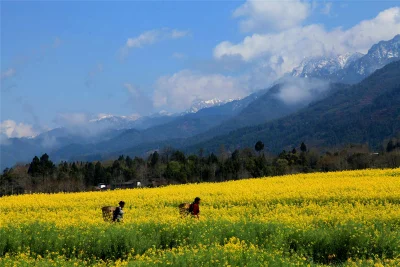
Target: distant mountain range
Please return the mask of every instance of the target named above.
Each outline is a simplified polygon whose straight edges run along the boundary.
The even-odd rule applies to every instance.
[[[201,100],[195,101],[193,102],[191,107],[185,112],[183,113],[195,113],[201,110],[202,109],[218,106],[231,102],[235,100],[241,100],[239,99],[234,99],[222,100],[215,98],[214,99],[206,100]]]
[[[237,129],[221,135],[217,134],[211,130],[188,138],[179,138],[156,141],[143,142],[129,148],[125,148],[114,152],[110,150],[95,154],[76,154],[70,158],[77,160],[100,160],[115,157],[121,154],[135,156],[167,146],[172,146],[191,153],[197,153],[201,147],[206,152],[217,152],[222,144],[231,151],[237,148],[248,146],[252,147],[257,140],[262,140],[265,144],[268,151],[277,153],[283,149],[291,149],[298,146],[303,141],[312,146],[332,148],[350,143],[368,143],[371,147],[378,148],[384,139],[392,137],[400,132],[400,61],[396,61],[378,70],[369,77],[356,85],[336,84],[331,84],[325,96],[301,109],[288,115],[256,125]],[[278,91],[281,85],[277,85],[266,94],[252,102],[247,108],[251,107],[255,103],[264,103],[259,100],[275,91]]]
[[[391,131],[386,131],[390,126],[386,123],[392,121],[388,114],[398,118],[394,109],[383,110],[381,101],[394,102],[389,98],[385,98],[387,93],[397,100],[395,79],[388,76],[398,74],[393,70],[389,71],[385,66],[385,75],[380,70],[361,83],[350,87],[344,83],[352,84],[357,83],[375,71],[389,63],[400,59],[400,34],[389,41],[383,41],[371,47],[367,54],[348,54],[340,56],[305,59],[302,64],[270,88],[262,90],[242,99],[224,101],[216,99],[195,102],[191,109],[179,114],[170,114],[163,112],[146,117],[105,115],[90,121],[85,127],[71,128],[58,128],[41,134],[33,138],[11,138],[1,144],[0,151],[1,170],[18,162],[29,162],[33,156],[46,152],[56,161],[63,160],[92,160],[105,159],[120,154],[141,155],[146,152],[169,145],[192,152],[200,147],[213,151],[223,143],[231,148],[246,145],[252,145],[255,139],[263,140],[271,151],[278,151],[283,148],[293,146],[301,139],[319,146],[339,145],[344,142],[363,141],[376,145],[380,138],[385,138],[397,128],[393,126]],[[357,105],[357,97],[370,104],[379,105],[366,108],[379,110],[370,114],[365,109],[351,109],[346,103]],[[347,121],[348,117],[363,117],[366,121],[352,121],[352,125],[342,125],[341,121]],[[377,77],[383,80],[383,84],[389,84],[391,88],[382,88],[377,85]],[[363,116],[367,114],[378,119],[372,124]],[[382,95],[370,95],[375,88],[380,88]],[[293,89],[299,94],[298,99],[291,99]],[[353,129],[354,139],[347,133],[347,129]],[[392,69],[398,68],[398,63],[387,66]],[[339,114],[344,117],[331,117],[326,114]],[[377,136],[370,136],[364,131],[369,131]],[[320,117],[325,119],[320,122],[316,120]],[[311,125],[308,118],[314,118]],[[345,105],[346,109],[341,113],[340,111]],[[382,125],[383,129],[373,126]],[[325,127],[323,121],[330,125]],[[392,125],[397,125],[395,120]]]
[[[184,139],[175,139],[165,142],[145,143],[113,153],[103,154],[99,158],[110,158],[121,154],[130,155],[141,155],[146,152],[165,145],[172,146],[190,153],[197,153],[201,147],[205,153],[218,152],[221,145],[232,152],[235,148],[253,147],[256,141],[260,140],[264,142],[267,152],[279,153],[283,149],[291,149],[298,146],[303,141],[312,147],[331,148],[351,143],[367,143],[373,148],[380,148],[384,139],[390,138],[400,133],[400,61],[396,61],[378,70],[369,77],[356,85],[332,84],[330,92],[325,98],[310,104],[306,107],[285,117],[258,125],[241,128],[207,140],[201,139],[202,135]],[[85,156],[75,158],[84,160]]]
[[[361,82],[352,86],[344,85],[339,85],[335,92],[324,99],[316,102],[301,110],[289,116],[260,125],[238,129],[226,135],[217,137],[202,143],[199,143],[187,148],[187,151],[195,151],[200,148],[210,152],[217,150],[222,143],[228,148],[233,149],[237,147],[252,146],[258,140],[262,140],[269,151],[278,152],[283,149],[290,149],[297,146],[303,141],[312,146],[327,147],[334,147],[349,143],[367,143],[372,147],[377,148],[381,146],[384,139],[393,137],[400,132],[400,61],[396,61],[377,71]]]
[[[291,76],[295,77],[308,78],[322,78],[320,79],[330,78],[334,75],[339,71],[347,68],[350,64],[364,56],[363,54],[359,53],[347,53],[347,54],[329,57],[325,56],[308,58],[302,61],[300,65],[292,70]]]
[[[290,76],[306,78],[317,78],[327,80],[334,82],[351,83],[356,83],[365,78],[376,70],[392,62],[400,59],[400,34],[388,41],[382,41],[372,46],[366,55],[359,53],[341,55],[329,57],[321,57],[307,58],[296,68],[290,73]]]

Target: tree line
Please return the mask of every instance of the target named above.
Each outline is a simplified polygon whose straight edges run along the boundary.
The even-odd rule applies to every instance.
[[[322,152],[315,149],[308,149],[304,142],[289,151],[284,150],[278,155],[271,155],[265,151],[263,142],[258,141],[253,148],[236,149],[230,153],[222,144],[218,153],[205,154],[201,148],[197,154],[185,155],[182,151],[167,147],[159,151],[154,151],[146,157],[132,157],[121,155],[117,160],[90,162],[62,162],[54,164],[46,153],[39,157],[35,156],[30,164],[20,165],[4,170],[0,177],[0,196],[15,194],[42,192],[50,193],[57,192],[75,192],[91,190],[95,190],[96,185],[101,183],[117,187],[127,182],[134,186],[138,181],[143,186],[149,187],[172,184],[226,181],[246,178],[272,176],[300,173],[335,171],[371,168],[392,168],[400,166],[400,139],[392,139],[387,142],[387,146],[378,153],[370,151],[367,145],[351,145],[335,152]]]

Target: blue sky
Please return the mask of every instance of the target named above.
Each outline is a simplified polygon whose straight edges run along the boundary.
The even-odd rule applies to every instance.
[[[69,124],[82,123],[103,113],[119,115],[139,114],[144,115],[162,110],[173,112],[185,110],[194,100],[207,100],[213,98],[238,98],[265,87],[275,79],[298,64],[301,58],[329,53],[364,52],[376,41],[390,39],[400,31],[400,1],[284,1],[248,2],[244,1],[132,2],[71,1],[67,2],[49,1],[37,2],[1,1],[1,112],[2,132],[12,138],[39,132],[45,129]],[[315,47],[310,42],[324,44]]]

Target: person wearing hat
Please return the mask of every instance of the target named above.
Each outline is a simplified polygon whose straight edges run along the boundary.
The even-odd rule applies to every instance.
[[[113,217],[112,221],[115,222],[121,222],[123,219],[124,212],[123,210],[125,203],[124,201],[120,201],[118,206],[113,213]]]
[[[190,206],[189,209],[189,213],[194,217],[198,219],[199,219],[199,215],[200,211],[199,208],[200,202],[200,198],[198,197],[196,197],[194,201]]]

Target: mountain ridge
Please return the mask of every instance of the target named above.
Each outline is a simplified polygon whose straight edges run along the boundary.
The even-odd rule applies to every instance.
[[[233,145],[250,146],[257,140],[262,140],[275,153],[284,148],[295,147],[300,142],[305,141],[315,145],[337,146],[347,142],[367,142],[374,147],[378,147],[380,142],[384,139],[393,136],[400,131],[400,61],[396,61],[387,65],[359,83],[348,88],[345,87],[327,98],[312,104],[308,107],[296,113],[275,121],[255,126],[242,128],[221,137],[214,138],[201,144],[194,145],[186,150],[195,150],[200,147],[212,147],[212,152],[217,150],[216,144],[224,144],[229,147]],[[242,140],[251,140],[251,142],[246,142]],[[324,107],[328,107],[325,111]]]
[[[359,82],[378,69],[392,62],[400,59],[400,33],[391,39],[386,41],[381,41],[371,47],[365,55],[359,53],[347,54],[343,55],[314,57],[305,59],[299,66],[293,69],[293,71],[287,75],[294,77],[315,78],[320,78],[334,82],[351,83],[351,84]]]
[[[89,131],[91,127],[80,129],[57,129],[30,139],[9,140],[9,146],[1,145],[1,168],[5,167],[4,161],[8,167],[15,162],[28,161],[36,154],[45,151],[53,155],[59,160],[69,160],[80,155],[88,155],[92,154],[103,155],[111,154],[118,151],[128,151],[131,147],[153,148],[150,144],[160,143],[165,144],[172,144],[177,147],[192,146],[194,141],[202,142],[219,136],[223,136],[242,127],[248,127],[286,116],[298,110],[307,106],[310,101],[315,101],[330,94],[329,90],[325,92],[318,89],[307,91],[309,95],[315,97],[293,105],[287,104],[283,105],[279,97],[279,90],[275,91],[277,87],[272,86],[270,90],[261,90],[243,99],[230,101],[223,104],[218,98],[208,102],[214,107],[203,108],[194,113],[172,114],[156,114],[142,117],[134,116],[119,116],[107,115],[92,121],[96,126],[93,131]],[[400,49],[400,35],[396,35],[392,40],[380,42],[371,47],[366,55],[346,55],[335,59],[337,64],[347,69],[351,68],[358,71],[362,66],[365,71],[357,76],[355,81],[373,69],[389,61],[398,60]],[[108,129],[101,124],[111,121],[116,129]],[[98,136],[92,134],[98,129],[107,131]],[[314,83],[311,76],[298,81],[299,83],[305,80]],[[339,72],[334,72],[337,81],[343,75]],[[281,84],[288,81],[285,78],[280,80]],[[348,72],[349,78],[344,78],[348,80],[354,75]],[[18,151],[27,151],[26,155]],[[333,76],[329,74],[328,81]]]

